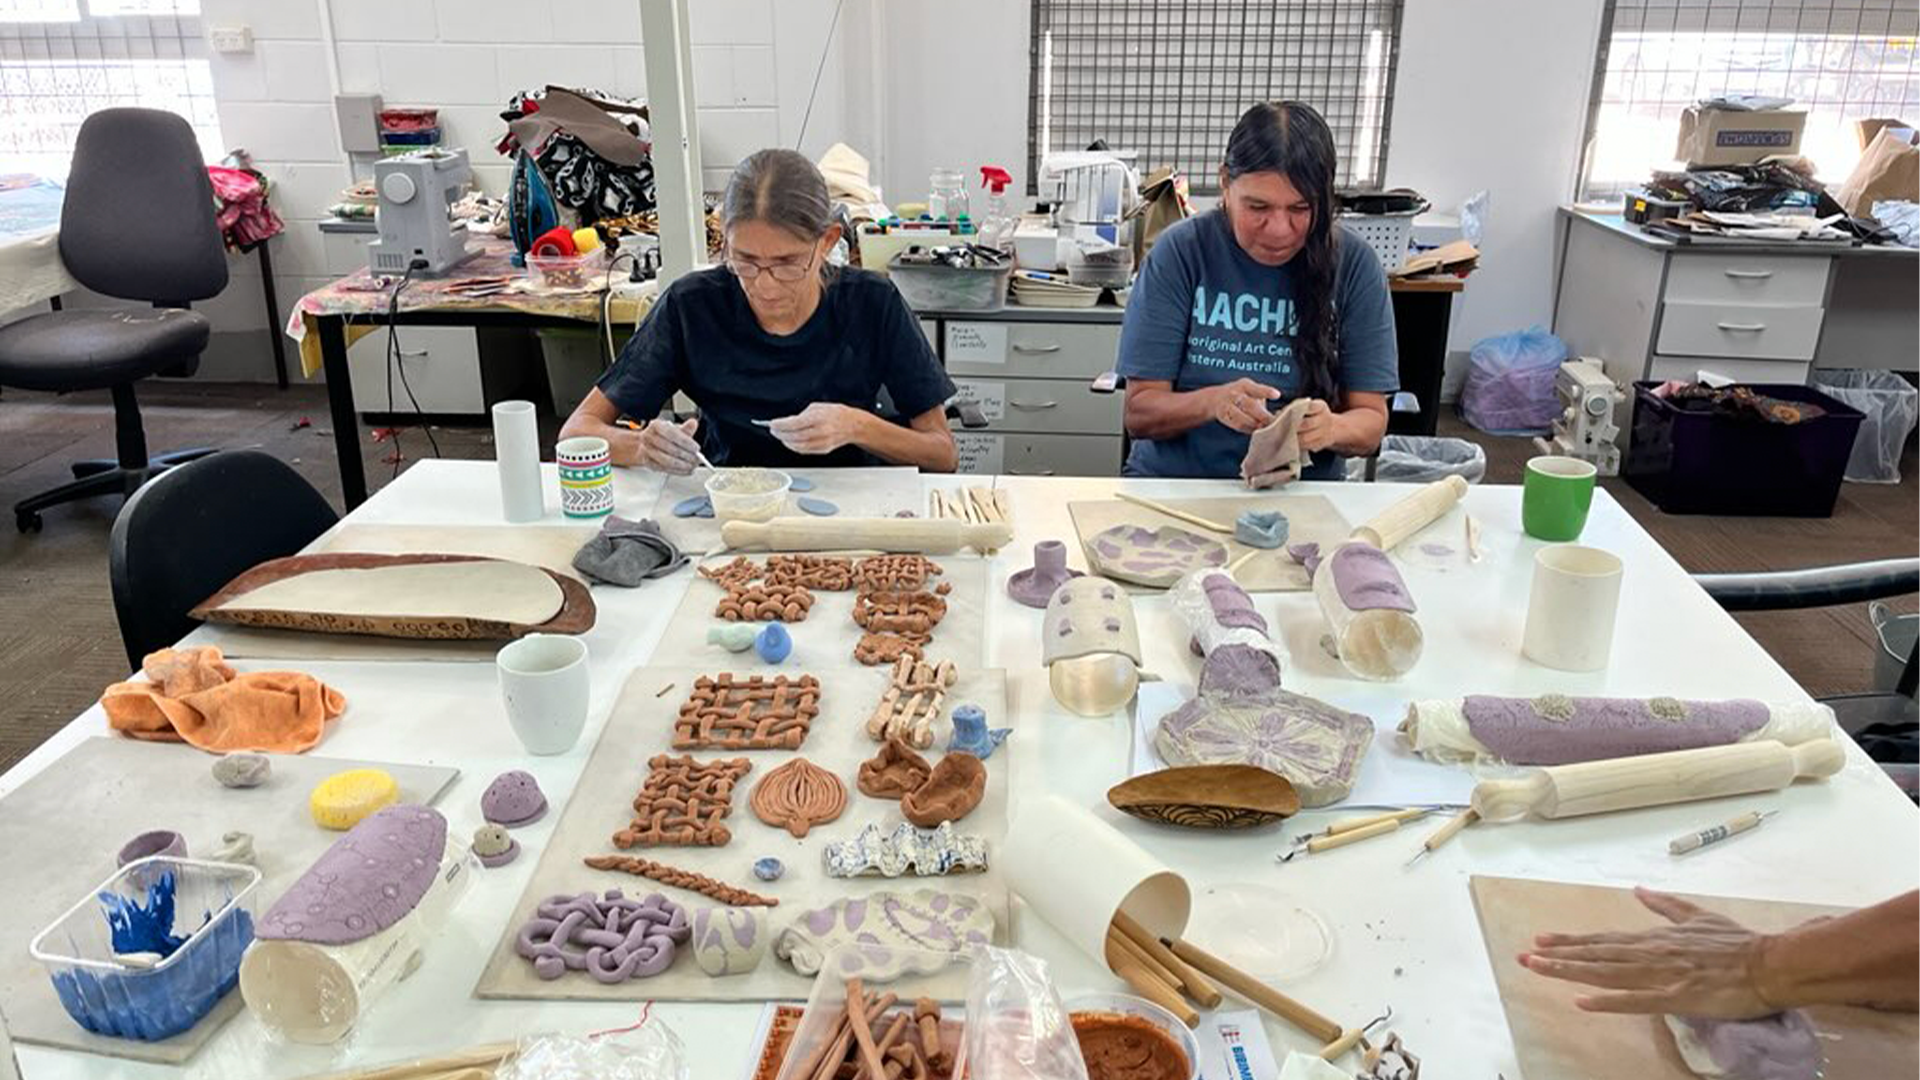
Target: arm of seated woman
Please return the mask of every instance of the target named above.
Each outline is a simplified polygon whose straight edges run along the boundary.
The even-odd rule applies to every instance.
[[[649,421],[640,431],[616,424],[621,409],[595,387],[568,418],[557,436],[562,440],[578,436],[595,436],[607,440],[612,463],[621,466],[638,466],[681,475],[690,473],[698,462],[697,419],[690,419],[678,425],[662,420]]]
[[[898,425],[865,410],[835,403],[815,402],[796,415],[774,420],[769,426],[770,433],[792,451],[804,454],[827,454],[847,445],[855,445],[887,461],[932,472],[952,472],[957,466],[957,449],[945,416],[944,406],[935,406],[913,417],[907,426]]]
[[[1248,434],[1264,426],[1271,418],[1265,403],[1282,397],[1278,389],[1245,377],[1232,382],[1190,391],[1174,391],[1170,380],[1129,379],[1126,391],[1124,421],[1128,435],[1139,440],[1171,438],[1215,420],[1234,430]]]
[[[1301,449],[1307,451],[1330,449],[1349,456],[1366,456],[1377,450],[1386,431],[1389,414],[1386,394],[1351,391],[1342,393],[1340,411],[1332,410],[1325,401],[1314,399],[1299,423],[1297,434]]]

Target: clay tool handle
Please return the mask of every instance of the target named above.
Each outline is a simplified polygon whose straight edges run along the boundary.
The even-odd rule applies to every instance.
[[[1374,823],[1329,836],[1320,837],[1310,841],[1305,845],[1309,854],[1317,854],[1396,831],[1401,827],[1402,819],[1390,817]]]
[[[1678,856],[1719,842],[1754,828],[1777,811],[1751,811],[1725,823],[1676,838],[1668,843],[1669,854]]]
[[[1445,844],[1467,827],[1479,819],[1477,810],[1470,808],[1457,815],[1427,837],[1420,850],[1408,864],[1410,866],[1421,858]]]
[[[1180,510],[1150,499],[1123,492],[1116,492],[1115,497],[1121,500],[1214,532],[1231,535],[1233,531],[1233,527]]]
[[[1123,961],[1114,965],[1114,972],[1130,986],[1136,994],[1159,1005],[1174,1015],[1189,1028],[1196,1028],[1199,1022],[1198,1012],[1171,986],[1165,983],[1134,963]]]
[[[1328,1062],[1332,1062],[1354,1049],[1365,1035],[1365,1028],[1353,1028],[1346,1031],[1338,1038],[1328,1043],[1317,1052],[1317,1056]]]
[[[1338,1039],[1344,1034],[1340,1025],[1219,959],[1180,939],[1161,939],[1177,957],[1253,1004],[1286,1021],[1322,1043],[1328,1043]]]
[[[1827,778],[1845,765],[1845,752],[1836,740],[1820,739],[1793,747],[1768,740],[1543,768],[1520,780],[1485,780],[1475,787],[1471,805],[1487,821],[1512,821],[1531,813],[1542,818],[1562,818],[1781,789],[1800,779]]]
[[[385,1067],[363,1068],[310,1076],[306,1080],[414,1080],[469,1068],[494,1066],[516,1051],[516,1044],[507,1042],[484,1045],[438,1057]]]
[[[1203,1008],[1210,1009],[1217,1008],[1222,1002],[1222,994],[1201,975],[1178,957],[1132,917],[1123,912],[1116,912],[1112,921],[1113,928],[1170,973],[1184,992]]]
[[[1450,476],[1426,485],[1412,494],[1393,504],[1352,532],[1349,539],[1363,541],[1383,551],[1388,551],[1443,515],[1462,499],[1469,489],[1468,481],[1458,476]]]
[[[853,550],[870,548],[893,553],[954,554],[966,546],[982,552],[996,550],[1012,541],[1012,527],[1003,523],[974,524],[952,519],[777,517],[768,522],[727,521],[720,527],[723,541],[727,548],[792,552]]]
[[[1425,816],[1431,812],[1428,808],[1409,808],[1401,810],[1346,818],[1335,821],[1325,829],[1322,835],[1331,836],[1378,824],[1384,821],[1406,822]]]

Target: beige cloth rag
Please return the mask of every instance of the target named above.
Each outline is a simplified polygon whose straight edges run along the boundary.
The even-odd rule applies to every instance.
[[[1262,489],[1286,484],[1298,478],[1304,466],[1304,455],[1299,446],[1296,430],[1312,399],[1301,398],[1293,401],[1276,413],[1269,423],[1251,435],[1247,452],[1241,464],[1241,475],[1250,488]]]
[[[837,142],[819,158],[817,165],[829,188],[830,197],[837,201],[865,205],[878,202],[880,197],[870,182],[870,164],[866,158],[843,142]]]

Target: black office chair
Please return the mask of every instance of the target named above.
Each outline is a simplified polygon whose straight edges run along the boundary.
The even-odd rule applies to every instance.
[[[297,553],[335,524],[339,517],[321,494],[287,464],[258,450],[229,450],[171,469],[139,489],[125,504],[113,525],[109,551],[111,588],[122,637],[132,669],[139,670],[147,653],[170,646],[199,624],[186,613],[244,571],[264,561]]]
[[[184,306],[220,294],[229,279],[224,249],[215,218],[212,191],[191,126],[176,114],[143,108],[109,108],[90,115],[79,130],[62,211],[59,250],[68,272],[83,285],[106,296],[152,303],[155,311],[63,310],[32,315],[0,328],[0,386],[65,393],[110,388],[115,411],[117,459],[74,463],[75,481],[15,503],[16,525],[22,532],[39,531],[45,508],[101,494],[130,495],[155,472],[212,451],[200,449],[149,457],[133,384],[156,373],[191,375],[210,336],[208,320]]]

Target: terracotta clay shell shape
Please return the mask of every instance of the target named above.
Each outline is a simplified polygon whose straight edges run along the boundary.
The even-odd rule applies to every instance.
[[[1302,802],[1289,780],[1256,766],[1226,764],[1177,767],[1135,777],[1109,789],[1108,800],[1115,808],[1135,817],[1183,827],[1206,829],[1230,829],[1251,828],[1276,822],[1298,812]]]
[[[920,788],[929,778],[933,767],[901,738],[893,737],[885,741],[876,755],[861,764],[857,776],[857,786],[862,793],[870,797],[884,799],[898,799]]]
[[[750,795],[750,806],[756,817],[768,825],[785,829],[796,838],[804,838],[812,826],[836,820],[845,809],[847,797],[844,784],[833,774],[803,758],[797,758],[766,774]]]
[[[901,810],[907,820],[922,828],[935,828],[945,822],[960,820],[973,810],[983,798],[987,779],[986,767],[976,756],[954,751],[943,756],[923,785],[901,798]]]

